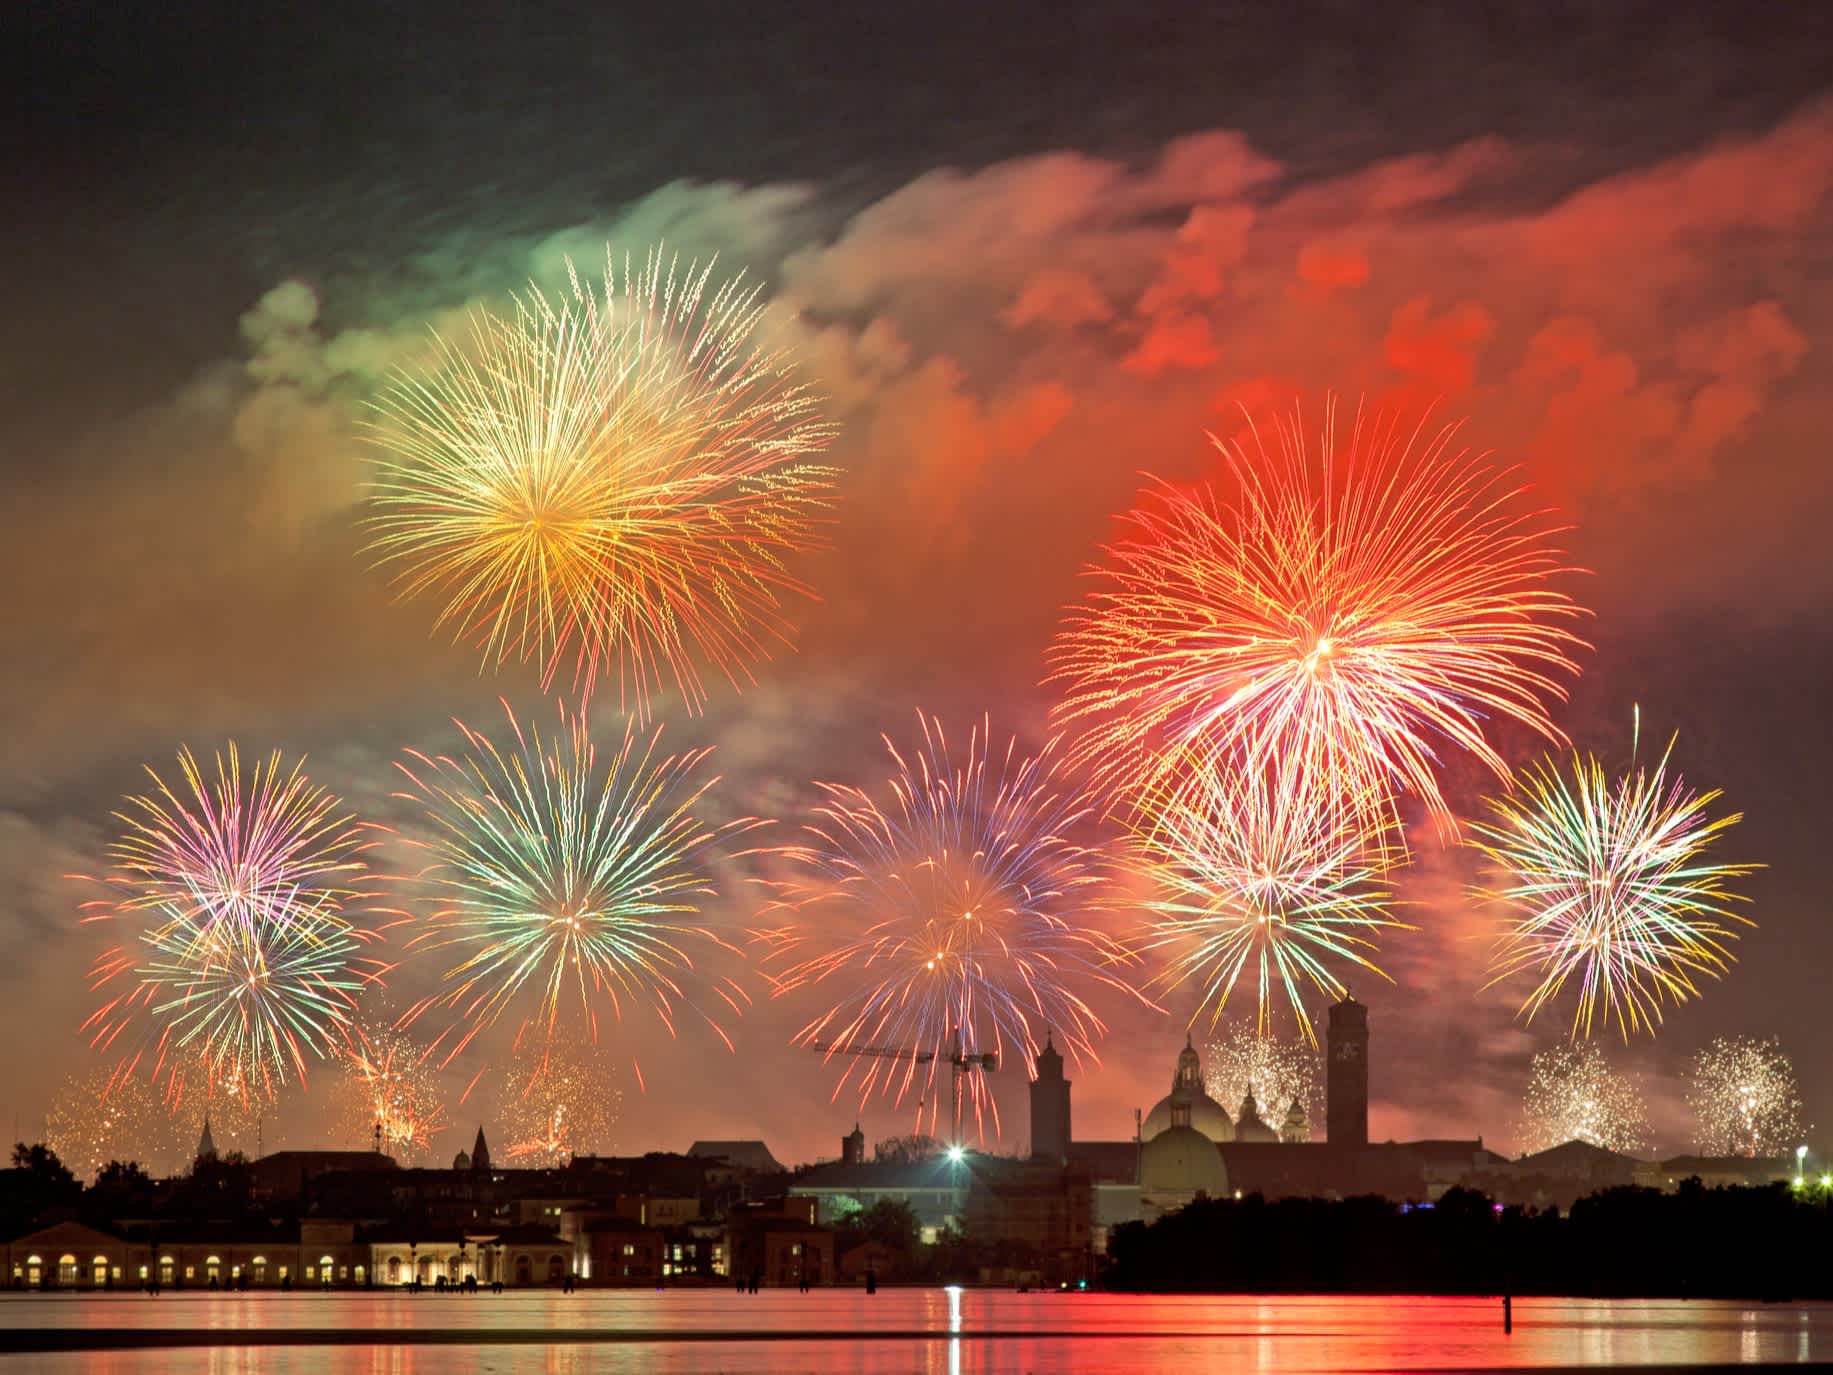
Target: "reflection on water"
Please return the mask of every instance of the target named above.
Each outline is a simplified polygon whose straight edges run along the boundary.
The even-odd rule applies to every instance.
[[[1188,1375],[1245,1368],[1288,1371],[1466,1369],[1517,1366],[1632,1366],[1833,1360],[1833,1305],[1761,1305],[1671,1301],[1516,1300],[1514,1334],[1504,1335],[1497,1300],[1394,1298],[1289,1298],[1021,1294],[945,1289],[739,1294],[722,1290],[516,1295],[320,1295],[0,1296],[0,1324],[14,1334],[30,1328],[91,1329],[156,1328],[189,1335],[190,1347],[0,1356],[0,1369],[88,1375],[570,1375],[592,1372],[775,1372],[812,1370],[987,1375],[1038,1370]],[[373,1332],[374,1346],[234,1345],[236,1333]]]

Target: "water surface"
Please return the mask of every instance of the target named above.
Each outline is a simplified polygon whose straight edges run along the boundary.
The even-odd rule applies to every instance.
[[[1513,1334],[1503,1332],[1499,1300],[1392,1297],[1196,1297],[888,1289],[869,1297],[858,1291],[772,1292],[742,1296],[726,1290],[480,1294],[292,1294],[37,1295],[0,1297],[0,1323],[15,1344],[42,1330],[98,1349],[0,1355],[0,1369],[67,1375],[475,1375],[570,1375],[574,1372],[932,1372],[943,1375],[1046,1371],[1192,1375],[1214,1371],[1413,1371],[1520,1367],[1649,1367],[1833,1361],[1833,1304],[1771,1305],[1697,1301],[1517,1300]],[[145,1349],[122,1345],[141,1341],[172,1343]]]

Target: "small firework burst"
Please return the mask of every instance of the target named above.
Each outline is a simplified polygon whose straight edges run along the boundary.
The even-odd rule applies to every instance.
[[[355,930],[341,917],[287,899],[285,919],[252,926],[226,920],[195,923],[184,914],[165,909],[162,920],[142,933],[139,947],[106,951],[91,971],[91,990],[105,992],[120,987],[83,1023],[94,1047],[107,1050],[127,1045],[121,1072],[128,1077],[149,1061],[155,1078],[166,1078],[170,1096],[183,1097],[182,1076],[195,1072],[208,1085],[232,1084],[268,1099],[285,1083],[305,1078],[309,1061],[333,1056],[347,1035],[358,995],[382,976],[384,964],[360,952],[372,933]]]
[[[776,997],[819,986],[839,993],[839,999],[796,1032],[794,1042],[823,1050],[843,1066],[834,1094],[856,1078],[863,1099],[882,1092],[900,1102],[914,1090],[933,1130],[942,1099],[938,1080],[957,1059],[970,1066],[1019,1054],[1029,1063],[1049,1033],[1076,1058],[1090,1057],[1106,1026],[1090,999],[1105,995],[1139,998],[1117,973],[1127,959],[1096,919],[1114,901],[1118,874],[1104,850],[1077,837],[1097,820],[1097,800],[1065,777],[1052,742],[1031,758],[1019,754],[1015,740],[993,747],[985,721],[968,736],[964,754],[952,759],[942,724],[919,713],[920,748],[908,757],[885,738],[894,771],[881,795],[828,782],[802,841],[777,850],[788,876],[768,881],[775,894],[765,919],[779,923],[760,933],[777,968]],[[957,1082],[981,1130],[998,1116],[981,1074],[973,1068]]]
[[[1582,1042],[1543,1049],[1533,1056],[1520,1126],[1519,1147],[1524,1153],[1539,1152],[1574,1140],[1626,1155],[1649,1147],[1649,1125],[1641,1093],[1630,1078],[1612,1069],[1595,1043]]]
[[[1263,1117],[1285,1135],[1285,1123],[1295,1107],[1302,1114],[1309,1132],[1321,1121],[1321,1106],[1318,1051],[1300,1041],[1282,1041],[1259,1033],[1254,1026],[1238,1021],[1207,1044],[1204,1077],[1207,1093],[1231,1112],[1251,1093],[1263,1110]]]
[[[405,1033],[384,1024],[357,1025],[342,1055],[343,1075],[339,1093],[347,1137],[366,1146],[378,1142],[381,1152],[405,1164],[423,1163],[432,1158],[433,1139],[451,1125],[446,1113],[436,1069],[430,1062],[427,1048]]]
[[[1492,962],[1492,983],[1525,973],[1538,980],[1521,1007],[1528,1020],[1570,987],[1576,991],[1570,1034],[1589,1037],[1597,1022],[1615,1023],[1624,1039],[1637,1032],[1654,1033],[1662,1021],[1664,1004],[1699,996],[1698,976],[1719,977],[1734,960],[1726,942],[1736,938],[1736,927],[1755,925],[1736,911],[1732,881],[1753,871],[1750,865],[1718,862],[1708,852],[1721,834],[1740,820],[1741,815],[1707,816],[1719,792],[1694,793],[1669,767],[1673,741],[1652,772],[1639,767],[1613,782],[1596,756],[1572,758],[1570,777],[1546,759],[1529,771],[1518,794],[1490,801],[1491,822],[1474,825],[1472,842],[1492,863],[1495,879],[1475,894],[1510,912]]]
[[[459,722],[471,752],[461,759],[411,754],[399,767],[413,789],[398,795],[421,806],[432,830],[430,867],[417,878],[441,900],[407,943],[410,951],[453,952],[442,989],[415,1004],[401,1021],[409,1026],[435,1010],[449,1021],[433,1041],[443,1065],[507,1013],[516,1015],[519,1035],[551,1040],[563,1009],[582,1013],[590,1040],[599,1039],[601,1009],[620,1021],[626,1008],[653,1013],[672,1034],[680,1008],[689,1008],[730,1045],[718,1018],[741,1013],[750,996],[736,977],[705,975],[695,960],[736,952],[700,913],[711,896],[715,841],[758,824],[746,818],[716,826],[702,817],[707,792],[719,780],[699,774],[709,750],[662,756],[660,729],[643,738],[630,718],[618,747],[600,756],[583,716],[560,710],[560,728],[549,736],[520,724],[504,704],[515,745],[505,749]]]
[[[1775,1038],[1719,1037],[1693,1057],[1687,1102],[1696,1122],[1696,1146],[1706,1155],[1781,1156],[1792,1150],[1806,1130],[1794,1067]]]
[[[189,1163],[196,1135],[187,1139],[170,1105],[142,1079],[120,1077],[108,1068],[99,1068],[68,1080],[57,1096],[46,1119],[46,1142],[79,1180],[88,1183],[109,1162],[136,1163],[154,1177],[164,1177]]]
[[[508,1136],[506,1158],[531,1167],[563,1166],[576,1156],[610,1153],[615,1147],[615,1130],[622,1099],[611,1057],[588,1041],[566,1038],[548,1041],[529,1038],[513,1055],[501,1108]]]
[[[1160,804],[1147,804],[1152,823],[1139,834],[1138,860],[1155,893],[1147,902],[1148,920],[1129,943],[1132,950],[1161,964],[1145,985],[1149,991],[1188,989],[1197,995],[1192,1021],[1218,1026],[1245,975],[1255,1009],[1257,1035],[1272,1036],[1282,1008],[1289,1010],[1301,1038],[1314,1047],[1317,1039],[1306,1001],[1311,993],[1334,1001],[1346,993],[1340,971],[1358,968],[1386,978],[1374,961],[1376,933],[1405,926],[1392,915],[1393,900],[1381,876],[1387,866],[1382,845],[1358,827],[1359,809],[1328,806],[1314,788],[1296,783],[1281,768],[1259,769],[1242,759],[1229,768],[1204,773],[1195,782],[1178,784]]]

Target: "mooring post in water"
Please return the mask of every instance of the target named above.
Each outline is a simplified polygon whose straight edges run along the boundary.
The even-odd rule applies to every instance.
[[[1503,1314],[1505,1335],[1512,1334],[1512,1296],[1505,1294],[1503,1298]]]

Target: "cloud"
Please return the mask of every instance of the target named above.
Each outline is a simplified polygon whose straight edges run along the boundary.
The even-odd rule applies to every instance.
[[[95,418],[29,490],[29,515],[4,548],[6,643],[26,647],[1,685],[0,799],[23,810],[0,826],[0,881],[25,894],[7,929],[35,941],[58,907],[39,882],[43,854],[86,845],[130,761],[234,735],[357,742],[338,768],[356,778],[495,693],[538,700],[533,675],[513,668],[480,680],[476,655],[431,638],[426,604],[397,605],[365,560],[357,527],[367,460],[357,425],[380,377],[425,356],[430,337],[567,270],[599,271],[607,242],[640,253],[652,242],[755,274],[842,430],[832,455],[845,472],[831,551],[806,564],[821,601],[794,608],[802,649],[760,667],[761,685],[691,727],[723,739],[736,806],[791,813],[811,778],[868,769],[879,729],[896,728],[915,704],[1035,726],[1044,713],[1040,652],[1085,563],[1150,472],[1178,482],[1223,477],[1203,432],[1299,400],[1313,417],[1325,390],[1471,417],[1462,434],[1578,513],[1574,557],[1597,571],[1597,597],[1648,618],[1699,608],[1783,618],[1823,606],[1833,567],[1820,531],[1833,503],[1821,453],[1833,296],[1822,232],[1833,191],[1833,106],[1818,104],[1775,128],[1571,187],[1545,180],[1539,151],[1491,140],[1304,178],[1226,130],[1192,135],[1128,161],[1069,150],[925,173],[863,205],[820,186],[673,183],[592,219],[536,233],[474,221],[370,276],[277,279],[241,317],[238,352],[200,370],[164,404]],[[1382,991],[1385,1044],[1416,1047],[1417,1065],[1390,1061],[1378,1093],[1407,1130],[1449,1130],[1504,1106],[1532,1042],[1481,984],[1451,858],[1421,874],[1422,932],[1395,938],[1397,989]],[[1154,1018],[1118,1024],[1090,1135],[1125,1135],[1127,1103],[1156,1101],[1173,1031]],[[803,1153],[820,1145],[798,1110],[758,1095],[760,1120]],[[669,1045],[658,1062],[694,1075],[694,1048]],[[756,1040],[780,1040],[780,1013],[758,1010]],[[770,1065],[811,1081],[801,1057],[772,1050]]]

